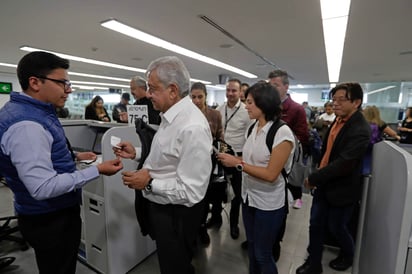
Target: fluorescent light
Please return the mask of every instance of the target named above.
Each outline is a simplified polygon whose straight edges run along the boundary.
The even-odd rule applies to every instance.
[[[320,0],[321,5],[322,19],[324,35],[327,62],[329,79],[329,83],[335,83],[339,81],[342,58],[345,39],[347,25],[350,7],[350,0],[342,0],[338,1],[334,0]]]
[[[193,82],[200,82],[206,85],[213,84],[211,82],[197,79],[191,78],[190,81]]]
[[[391,89],[397,87],[395,86],[388,86],[386,87],[374,90],[367,92],[367,95],[369,95],[380,92]]]
[[[5,63],[0,63],[0,66],[4,66],[9,67],[17,68],[17,65],[13,64]]]
[[[169,50],[188,57],[210,64],[233,72],[244,76],[248,78],[257,78],[257,76],[248,72],[227,64],[200,54],[159,38],[136,29],[119,22],[119,21],[111,19],[100,24],[104,27],[123,34],[128,36],[159,47]]]
[[[117,64],[86,58],[70,55],[63,53],[62,53],[35,48],[27,46],[23,46],[19,48],[21,49],[21,50],[30,52],[37,51],[43,51],[47,52],[52,53],[59,56],[59,57],[75,61],[102,66],[115,68],[124,70],[133,71],[144,73],[147,71],[144,69],[136,68]]]
[[[92,78],[104,79],[113,80],[117,81],[130,82],[131,79],[129,79],[113,77],[98,75],[90,74],[75,72],[70,72],[69,70],[68,74],[71,75],[87,77]]]
[[[117,87],[130,88],[130,86],[128,85],[124,85],[109,83],[94,82],[80,81],[69,81],[73,84],[77,84],[94,85],[103,85],[111,87]]]
[[[110,89],[108,87],[94,86],[80,85],[74,84],[76,85],[72,85],[72,87],[76,87],[80,89],[93,90],[106,90]]]
[[[136,68],[117,64],[85,58],[56,52],[42,49],[35,48],[27,46],[20,47],[21,50],[30,52],[35,51],[42,51],[52,53],[61,57],[67,59],[75,61],[87,63],[96,65],[109,67],[138,72],[144,73],[147,71],[144,69]],[[130,82],[130,79],[119,78],[103,76],[90,74],[71,72],[69,74],[88,77],[106,79]],[[194,79],[190,79],[190,81],[195,82],[201,82],[205,84],[210,84],[210,82],[202,80]],[[11,65],[13,64],[8,64]]]

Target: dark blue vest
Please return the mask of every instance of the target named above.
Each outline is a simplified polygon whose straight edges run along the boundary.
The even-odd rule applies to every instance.
[[[53,136],[53,141],[51,151],[51,158],[54,168],[58,174],[75,172],[76,167],[66,142],[64,131],[56,115],[54,107],[50,104],[43,103],[28,96],[22,95],[16,92],[12,92],[10,100],[0,111],[0,141],[9,127],[16,123],[23,121],[33,121],[42,125]],[[29,193],[25,186],[18,177],[18,172],[11,162],[10,157],[3,154],[2,150],[0,150],[0,172],[5,177],[8,184],[15,196],[15,208],[18,214],[30,215],[48,213],[79,204],[81,196],[81,189],[60,196],[43,200],[35,200]],[[36,138],[35,135],[30,138]]]

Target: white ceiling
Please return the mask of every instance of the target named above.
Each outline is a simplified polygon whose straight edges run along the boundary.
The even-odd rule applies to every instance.
[[[153,59],[174,53],[141,42],[101,27],[100,22],[112,18],[176,44],[255,74],[264,80],[274,68],[201,19],[197,15],[205,15],[236,37],[254,51],[279,67],[287,70],[294,79],[291,84],[323,84],[328,82],[319,0],[257,0],[203,0],[68,0],[64,1],[50,0],[0,0],[0,62],[17,64],[25,52],[18,49],[24,45],[145,69]],[[340,81],[378,82],[389,81],[412,81],[412,0],[352,0],[340,77]],[[217,83],[219,74],[228,74],[250,83],[256,81],[186,57],[179,56],[188,67],[191,77]],[[71,71],[127,78],[134,76],[134,72],[90,65],[71,61]],[[15,69],[0,66],[0,73],[14,73]],[[72,75],[71,80],[92,80]],[[233,48],[220,48],[221,44],[233,44]]]

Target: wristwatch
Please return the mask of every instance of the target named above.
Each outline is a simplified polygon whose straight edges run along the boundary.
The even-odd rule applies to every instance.
[[[241,163],[236,165],[235,167],[236,169],[237,170],[241,172],[243,171],[245,162],[241,161]]]
[[[153,179],[152,177],[149,181],[149,183],[145,186],[144,190],[147,192],[152,192],[152,183]]]

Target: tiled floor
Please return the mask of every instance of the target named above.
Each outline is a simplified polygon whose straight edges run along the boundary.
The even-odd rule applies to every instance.
[[[234,273],[239,274],[248,273],[248,264],[247,253],[240,248],[240,244],[245,240],[245,235],[242,226],[239,239],[235,240],[231,239],[229,232],[228,219],[227,213],[225,213],[224,222],[221,228],[218,230],[213,229],[208,231],[211,237],[211,244],[205,248],[203,247],[199,248],[193,262],[197,274],[219,274]],[[287,229],[282,245],[281,256],[277,265],[280,274],[294,274],[297,267],[302,264],[306,255],[306,248],[308,241],[308,222],[310,209],[311,199],[310,195],[304,194],[303,200],[304,200],[303,206],[301,210],[291,209],[288,216]],[[9,242],[4,241],[0,243],[0,256],[12,256],[16,257],[16,261],[10,266],[0,271],[0,273],[9,274],[28,274],[37,273],[33,250],[21,251],[17,245]],[[154,253],[128,273],[133,274],[156,274],[160,273],[158,265],[156,253]],[[12,196],[9,190],[0,183],[0,216],[6,216],[13,213],[12,204]],[[337,256],[337,250],[326,248],[324,254],[324,274],[332,274],[337,273],[348,274],[352,271],[342,272],[336,272],[328,267],[328,262],[332,259]],[[77,270],[77,274],[92,274],[96,273],[81,263],[78,263]],[[224,210],[228,213],[228,207]]]

